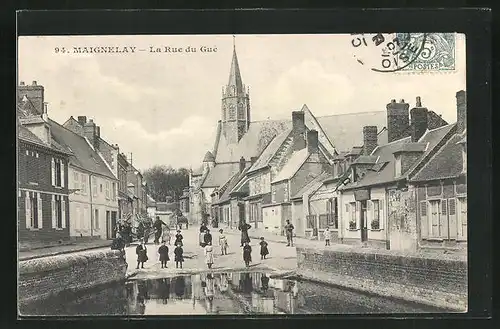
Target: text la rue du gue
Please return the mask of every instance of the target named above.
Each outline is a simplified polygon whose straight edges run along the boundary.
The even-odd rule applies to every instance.
[[[146,48],[141,48],[134,46],[82,46],[84,47],[76,46],[71,47],[54,47],[54,53],[85,54],[130,54],[142,52],[143,53],[214,53],[218,51],[216,46],[211,47],[207,46],[194,47],[192,46],[183,47],[167,46],[150,46]]]

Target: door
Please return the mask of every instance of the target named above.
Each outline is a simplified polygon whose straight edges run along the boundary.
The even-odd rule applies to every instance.
[[[439,206],[439,201],[435,200],[429,201],[430,205],[430,221],[431,225],[430,230],[430,236],[435,237],[439,237],[440,235]]]
[[[361,201],[360,221],[361,241],[365,243],[368,239],[368,234],[367,221],[368,223],[367,216],[367,201]]]
[[[116,238],[116,233],[117,217],[117,213],[116,211],[112,211],[111,214],[111,238]]]
[[[110,240],[112,235],[111,232],[111,226],[110,215],[110,211],[106,211],[106,239]]]

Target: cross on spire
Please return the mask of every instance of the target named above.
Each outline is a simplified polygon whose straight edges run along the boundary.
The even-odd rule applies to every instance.
[[[233,49],[235,49],[235,35],[233,35]]]

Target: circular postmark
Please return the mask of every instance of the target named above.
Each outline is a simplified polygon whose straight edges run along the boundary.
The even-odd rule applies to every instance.
[[[418,59],[432,58],[436,50],[432,47],[432,43],[427,42],[427,33],[376,33],[374,34],[352,34],[351,45],[355,49],[354,57],[358,63],[364,66],[369,67],[372,71],[385,73],[401,71],[409,67]]]

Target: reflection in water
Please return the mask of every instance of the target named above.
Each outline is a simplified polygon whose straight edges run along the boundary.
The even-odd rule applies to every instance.
[[[265,273],[245,273],[212,273],[151,280],[138,280],[97,288],[86,293],[67,294],[38,303],[21,307],[22,315],[178,315],[201,314],[231,314],[254,313],[274,314],[285,313],[289,314],[298,313],[365,313],[398,312],[422,312],[441,311],[419,305],[405,305],[379,297],[370,297],[357,293],[309,282],[300,282],[292,280],[271,278]]]

